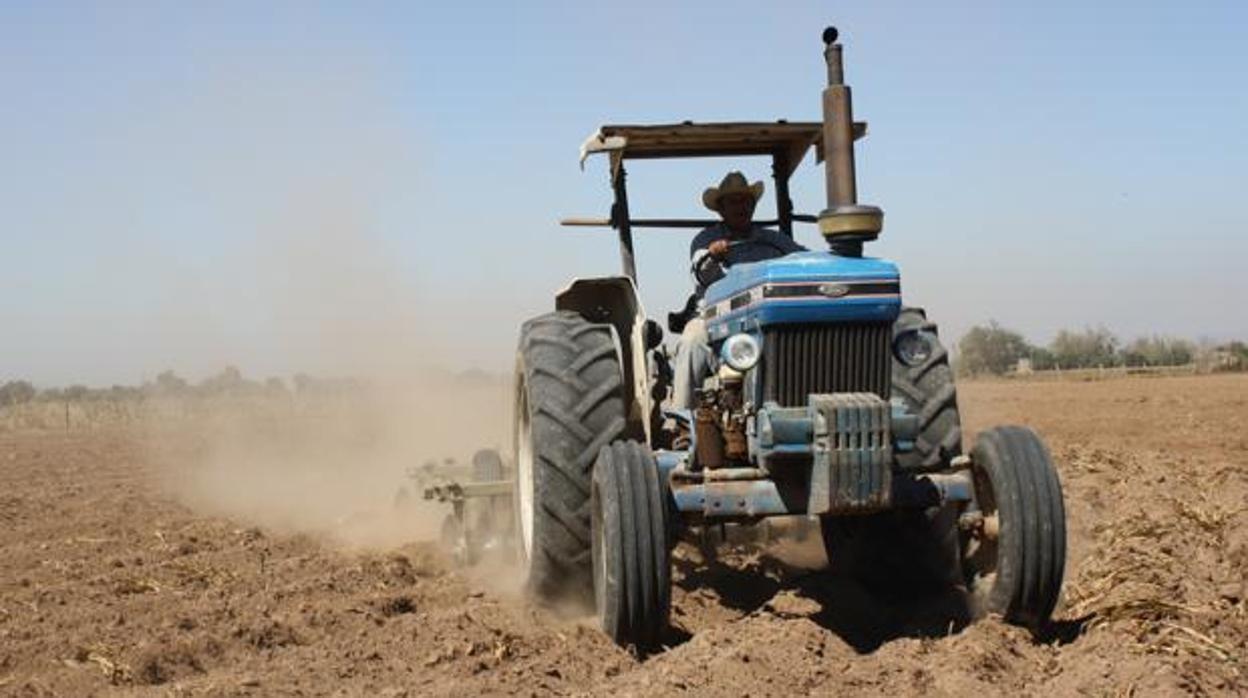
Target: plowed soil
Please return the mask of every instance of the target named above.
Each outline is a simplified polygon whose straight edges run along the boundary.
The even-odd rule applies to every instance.
[[[1070,547],[1064,596],[1053,625],[1038,636],[990,619],[964,628],[937,603],[889,604],[817,570],[823,554],[817,540],[726,548],[715,565],[702,565],[697,551],[679,548],[670,649],[641,660],[596,633],[590,621],[533,607],[515,594],[511,571],[498,565],[456,570],[434,543],[427,511],[412,521],[409,535],[351,538],[320,523],[247,514],[254,509],[224,510],[192,495],[196,467],[207,467],[192,439],[167,439],[155,449],[151,431],[116,429],[0,433],[0,695],[80,695],[103,694],[202,695],[790,695],[794,694],[1099,695],[1244,694],[1248,667],[1248,375],[1127,379],[1082,382],[970,382],[960,387],[967,434],[996,423],[1027,423],[1045,436],[1060,467],[1069,515]],[[334,521],[345,530],[394,514],[366,511]],[[257,488],[256,479],[216,480],[222,490]],[[312,496],[292,486],[287,501]],[[332,481],[348,495],[350,476]],[[186,458],[186,470],[168,469],[176,458]]]

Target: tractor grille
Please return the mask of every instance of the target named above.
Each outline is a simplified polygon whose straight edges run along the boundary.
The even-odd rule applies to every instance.
[[[891,323],[858,323],[847,324],[774,326],[766,331],[763,346],[763,388],[765,401],[774,401],[784,407],[805,406],[808,394],[854,392],[871,392],[888,401],[890,396],[891,374]]]

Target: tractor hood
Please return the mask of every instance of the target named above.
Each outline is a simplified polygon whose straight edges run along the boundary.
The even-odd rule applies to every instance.
[[[896,265],[887,260],[864,257],[844,257],[821,251],[808,251],[765,261],[735,265],[729,268],[723,278],[707,287],[702,312],[711,341],[722,339],[732,333],[757,331],[766,326],[776,324],[847,322],[892,322],[900,311],[900,280]]]

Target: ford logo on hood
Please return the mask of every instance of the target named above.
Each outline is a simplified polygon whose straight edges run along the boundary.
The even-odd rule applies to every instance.
[[[823,283],[818,286],[818,292],[823,295],[830,298],[837,298],[842,297],[848,294],[850,290],[849,285],[838,283]]]

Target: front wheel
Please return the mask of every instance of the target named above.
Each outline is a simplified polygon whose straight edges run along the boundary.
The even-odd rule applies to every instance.
[[[962,538],[963,570],[976,614],[999,613],[1009,622],[1036,628],[1047,622],[1058,600],[1064,572],[1066,539],[1063,498],[1057,473],[1046,447],[1034,432],[1024,427],[1004,426],[981,432],[971,455],[976,496],[981,516]]]
[[[643,651],[657,648],[670,619],[671,567],[665,522],[665,507],[656,464],[648,449],[636,441],[618,441],[602,449],[594,469],[590,503],[591,515],[593,579],[597,614],[603,631],[621,646],[633,646]]]

